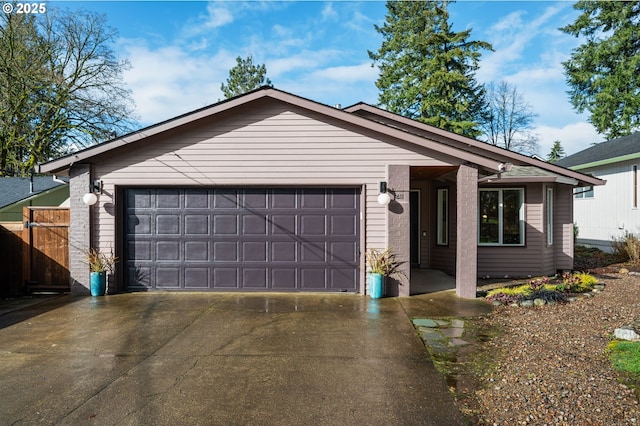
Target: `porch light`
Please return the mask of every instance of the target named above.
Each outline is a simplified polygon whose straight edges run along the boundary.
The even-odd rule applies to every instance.
[[[97,194],[102,192],[102,180],[93,180],[90,184],[88,193],[84,194],[83,199],[84,204],[90,206],[95,205],[98,200]]]
[[[381,181],[380,184],[380,189],[377,201],[381,205],[388,205],[392,199],[387,191],[387,182],[385,181]]]
[[[93,193],[85,193],[83,197],[83,201],[87,206],[91,206],[95,205],[98,199],[97,195]]]

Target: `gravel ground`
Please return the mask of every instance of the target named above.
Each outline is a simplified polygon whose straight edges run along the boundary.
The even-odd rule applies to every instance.
[[[490,356],[496,368],[487,370],[475,389],[460,400],[468,412],[475,412],[477,424],[500,425],[640,425],[640,407],[635,392],[618,381],[618,375],[609,363],[606,349],[615,329],[640,319],[640,277],[620,274],[597,276],[606,286],[605,290],[591,298],[561,305],[550,305],[534,308],[500,307],[488,316],[474,321],[479,330],[496,328],[501,331],[499,336],[481,344],[482,351]]]

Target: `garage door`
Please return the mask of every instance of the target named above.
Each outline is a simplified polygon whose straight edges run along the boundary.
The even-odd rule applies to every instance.
[[[358,270],[360,189],[317,189],[303,188],[283,189],[132,189],[126,190],[125,222],[125,259],[128,290],[307,291],[358,291]]]

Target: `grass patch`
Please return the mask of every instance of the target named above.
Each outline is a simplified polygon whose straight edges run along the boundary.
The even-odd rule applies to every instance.
[[[640,342],[634,342],[614,340],[609,343],[608,347],[609,357],[614,369],[620,373],[619,381],[630,388],[634,389],[637,397],[640,398]]]
[[[640,375],[640,342],[634,342],[613,340],[608,346],[611,361],[615,369],[619,371]]]

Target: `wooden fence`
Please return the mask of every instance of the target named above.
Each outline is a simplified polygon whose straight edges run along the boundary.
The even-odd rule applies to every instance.
[[[35,291],[52,291],[65,292],[70,290],[69,281],[68,234],[69,220],[69,209],[56,207],[25,207],[23,211],[23,224],[0,224],[0,297],[14,296]]]

